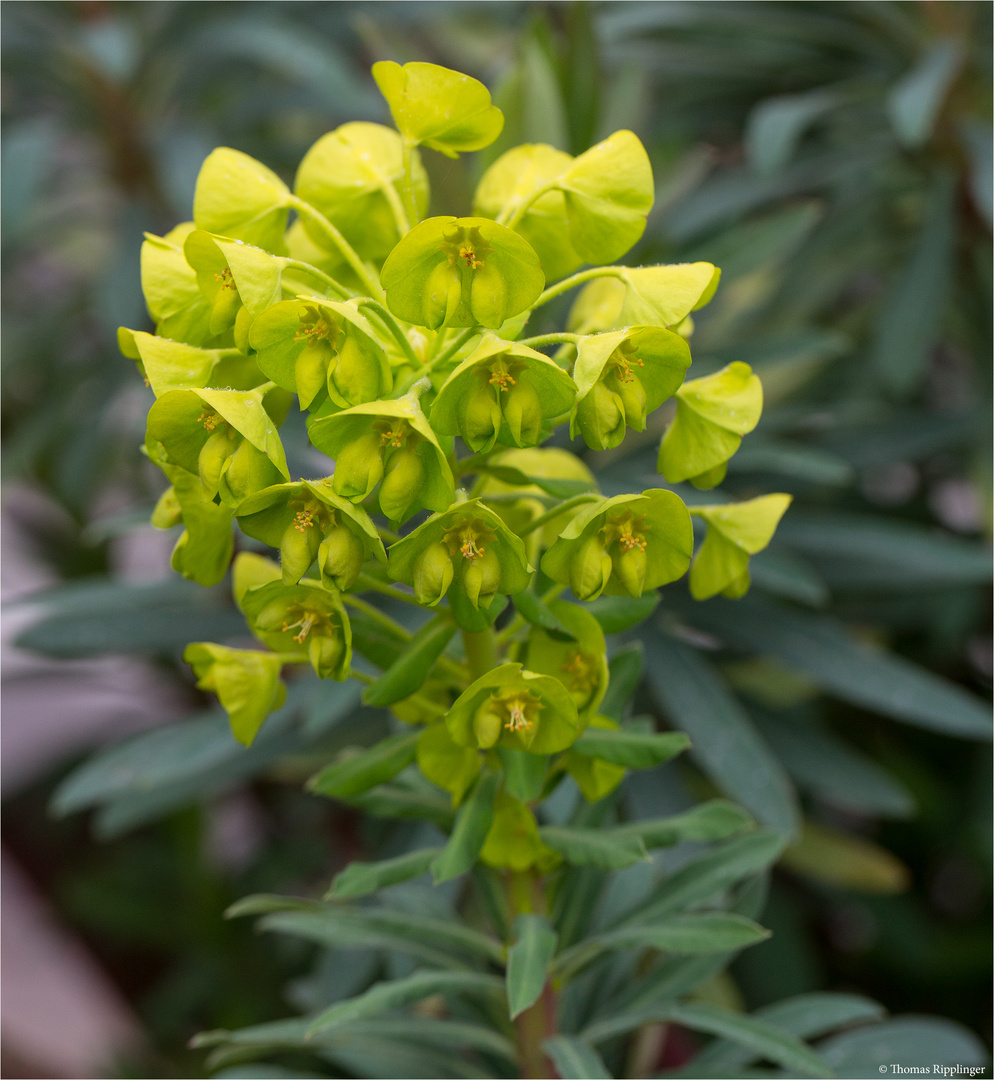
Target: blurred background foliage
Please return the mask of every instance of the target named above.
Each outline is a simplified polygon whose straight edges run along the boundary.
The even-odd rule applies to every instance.
[[[49,589],[33,602],[18,647],[69,665],[106,654],[144,658],[144,674],[171,688],[154,732],[130,736],[82,764],[79,738],[68,735],[5,790],[4,843],[137,1009],[148,1039],[121,1075],[199,1076],[200,1059],[183,1048],[195,1030],[270,1020],[313,995],[339,993],[296,943],[259,938],[220,915],[242,893],[322,888],[341,864],[363,852],[402,850],[417,834],[319,802],[298,790],[315,763],[384,722],[356,711],[356,691],[302,682],[251,752],[231,741],[224,718],[203,709],[178,656],[186,640],[241,633],[224,587],[203,591],[169,575],[168,550],[144,523],[162,485],[138,454],[149,393],[115,347],[116,326],[147,327],[137,265],[142,230],[162,233],[189,216],[196,171],[214,145],[233,145],[290,178],[303,153],[321,134],[350,119],[388,120],[368,71],[375,59],[436,61],[484,79],[508,118],[501,140],[474,160],[425,155],[439,206],[468,212],[474,179],[501,151],[524,140],[577,152],[622,126],[646,142],[658,181],[656,207],[630,263],[712,260],[725,271],[717,298],[700,314],[692,344],[695,376],[745,359],[764,379],[764,419],[732,462],[722,498],[785,490],[796,497],[771,549],[754,559],[754,589],[744,601],[695,604],[675,585],[641,635],[647,661],[636,708],[692,735],[694,762],[630,783],[627,813],[657,815],[721,790],[766,824],[800,836],[778,868],[764,921],[775,937],[747,953],[707,993],[750,1009],[815,988],[860,990],[895,1010],[949,1015],[990,1039],[990,695],[991,5],[971,2],[309,3],[24,3],[3,5],[3,418],[6,543],[18,542]],[[586,455],[607,494],[659,484],[654,457],[663,422],[614,451]],[[18,695],[13,666],[5,690],[10,728],[26,727],[47,699],[45,685]],[[288,452],[305,474],[314,470],[302,434],[288,433]]]

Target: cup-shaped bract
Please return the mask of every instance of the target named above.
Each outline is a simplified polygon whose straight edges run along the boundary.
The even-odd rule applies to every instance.
[[[238,602],[254,635],[276,653],[305,655],[319,678],[330,678],[341,681],[349,677],[351,658],[351,627],[346,612],[337,594],[311,579],[303,579],[295,585],[284,585],[282,581],[272,581],[245,589]]]
[[[549,603],[548,607],[573,636],[573,640],[564,640],[561,635],[555,635],[540,626],[532,626],[529,633],[525,661],[526,669],[553,676],[563,683],[576,706],[582,723],[594,715],[606,692],[608,684],[607,650],[604,632],[595,617],[587,610],[566,601],[558,600]]]
[[[646,216],[653,206],[654,186],[651,165],[643,145],[633,131],[621,130],[579,155],[558,179],[557,184],[563,192],[572,246],[583,259],[594,264],[610,263],[621,257],[639,240],[645,230]]]
[[[460,435],[474,452],[489,452],[497,441],[519,447],[532,447],[541,439],[543,424],[568,412],[575,398],[576,386],[568,374],[547,357],[533,349],[502,340],[489,333],[484,335],[479,347],[452,372],[440,389],[431,409],[431,425],[441,434]]]
[[[527,804],[503,791],[499,791],[495,800],[493,820],[486,836],[480,855],[481,860],[492,867],[520,872],[533,866],[542,874],[562,862],[561,856],[542,842],[538,829],[538,824],[534,814]]]
[[[333,490],[342,497],[359,503],[370,494],[383,479],[395,478],[380,494],[380,508],[391,521],[403,522],[423,508],[440,512],[448,508],[454,497],[454,482],[450,466],[434,432],[422,413],[416,396],[412,393],[399,399],[370,402],[333,414],[312,419],[309,424],[310,439],[316,448],[336,460],[336,467],[331,479]]]
[[[192,666],[198,679],[197,687],[215,693],[226,712],[235,738],[244,745],[250,745],[267,716],[282,705],[286,696],[286,689],[280,678],[283,660],[272,653],[253,650],[235,649],[207,642],[189,644],[183,654],[184,660]]]
[[[482,176],[474,196],[474,213],[480,216],[508,220],[540,190],[549,188],[573,163],[573,156],[546,144],[525,144],[509,150],[494,162]],[[534,200],[513,227],[537,253],[547,280],[554,281],[576,270],[584,262],[571,243],[564,193],[557,187],[552,187]]]
[[[378,399],[391,391],[392,377],[388,361],[369,324],[352,303],[328,300],[320,297],[301,297],[272,304],[253,321],[249,336],[250,345],[256,350],[259,368],[280,387],[298,394],[302,408],[308,409],[324,389],[336,405],[344,409]]]
[[[458,590],[475,610],[488,607],[495,595],[518,593],[528,586],[532,572],[521,539],[512,533],[497,514],[478,500],[460,503],[443,513],[435,514],[388,550],[388,571],[391,578],[413,586],[417,600],[426,606],[434,606],[452,589]]]
[[[225,357],[240,355],[233,349],[209,349],[126,328],[118,327],[118,345],[123,355],[136,360],[136,365],[157,398],[170,390],[207,387],[213,380],[214,371]],[[256,368],[260,383],[264,379]]]
[[[486,217],[432,217],[413,228],[393,249],[383,265],[380,278],[390,310],[401,319],[434,329],[444,326],[466,327],[480,325],[494,330],[532,305],[541,293],[546,281],[537,254],[520,235]]]
[[[227,147],[216,148],[205,160],[197,179],[194,197],[194,220],[198,229],[245,241],[271,252],[281,253],[292,194],[281,179],[263,164],[244,153]]]
[[[156,333],[165,338],[194,345],[207,345],[217,347],[230,343],[231,335],[216,336],[210,329],[211,305],[200,290],[195,272],[187,262],[183,247],[185,239],[196,228],[192,221],[175,226],[162,238],[146,232],[140,255],[141,282],[148,312],[156,327]]]
[[[421,771],[426,778],[451,794],[453,807],[457,807],[481,771],[482,759],[478,750],[455,743],[444,723],[435,723],[425,729],[418,738],[416,754],[416,760]]]
[[[542,558],[541,568],[553,580],[569,586],[579,600],[593,600],[602,593],[637,596],[679,578],[688,569],[693,549],[693,530],[688,510],[678,496],[666,489],[650,489],[639,495],[623,495],[597,501],[584,506],[561,532],[559,538]]]
[[[680,387],[691,361],[690,351],[685,340],[677,334],[659,327],[634,327],[624,330],[584,337],[579,343],[573,375],[577,388],[577,397],[570,419],[571,438],[579,431],[590,448],[600,450],[620,445],[628,428],[644,431],[647,415],[656,409]]]
[[[453,704],[445,719],[450,735],[458,745],[486,749],[495,746],[541,754],[558,753],[571,745],[582,732],[576,707],[569,693],[558,679],[523,669],[520,663],[507,663],[493,669],[472,683]]]
[[[476,79],[444,67],[424,62],[411,62],[402,66],[392,61],[379,61],[372,66],[372,74],[389,107],[400,134],[410,145],[423,145],[455,158],[461,152],[479,150],[491,144],[500,134],[504,121],[502,112],[492,104],[489,90]]]
[[[246,534],[279,550],[281,554],[282,578],[285,584],[294,584],[304,575],[317,557],[322,580],[345,592],[354,585],[364,562],[371,557],[385,564],[386,554],[376,528],[363,508],[335,494],[329,480],[303,481],[276,485],[250,495],[237,509],[239,525]]]
[[[742,436],[755,428],[762,412],[763,395],[761,382],[746,363],[736,361],[712,375],[686,382],[676,394],[677,407],[675,418],[662,438],[657,467],[670,484],[688,479],[701,489],[714,487],[723,480],[728,461],[740,447]]]
[[[563,754],[561,765],[577,784],[586,800],[593,803],[598,801],[615,790],[624,778],[627,770],[623,767],[579,752],[572,749]],[[602,729],[615,730],[619,729],[619,724],[605,716],[595,715],[590,720],[588,727]]]
[[[705,540],[695,555],[689,577],[691,595],[699,601],[720,593],[731,598],[738,598],[745,594],[750,586],[749,557],[764,549],[770,542],[781,518],[793,499],[789,494],[776,493],[741,502],[710,506],[695,506],[692,513],[708,522]]]
[[[167,461],[200,476],[204,498],[211,499],[219,492],[222,473],[232,466],[230,460],[245,439],[258,453],[246,475],[250,488],[267,486],[289,477],[284,451],[275,425],[264,406],[263,396],[257,392],[200,388],[168,391],[156,399],[148,414],[146,444],[161,444]],[[239,499],[250,493],[245,488],[232,494]]]
[[[321,137],[308,151],[301,162],[295,178],[295,193],[317,209],[336,226],[345,238],[362,257],[380,264],[401,236],[395,208],[401,206],[404,172],[402,139],[395,131],[382,125],[365,122],[350,122]],[[424,213],[429,203],[429,180],[416,151],[412,155],[412,171],[415,197],[419,213]],[[305,215],[301,221],[312,240],[320,246],[327,243],[326,234]]]

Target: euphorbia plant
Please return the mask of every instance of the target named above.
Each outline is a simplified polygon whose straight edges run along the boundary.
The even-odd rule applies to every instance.
[[[172,565],[204,586],[230,578],[256,648],[197,642],[185,651],[203,689],[216,693],[238,740],[250,745],[300,664],[322,679],[362,679],[368,706],[393,709],[397,733],[326,764],[309,789],[387,817],[425,819],[441,832],[438,844],[342,870],[324,902],[275,897],[249,897],[237,911],[265,914],[267,925],[329,944],[393,949],[412,954],[421,967],[299,1022],[202,1037],[221,1061],[300,1047],[334,1059],[363,1037],[431,1058],[438,1070],[404,1075],[602,1075],[593,1044],[617,1038],[674,1012],[676,998],[720,969],[732,951],[761,940],[759,877],[781,846],[733,805],[715,799],[679,816],[618,824],[617,791],[627,771],[660,765],[689,745],[681,732],[660,733],[626,711],[640,661],[637,649],[617,649],[609,667],[606,638],[652,615],[658,589],[689,573],[693,596],[740,596],[749,588],[748,557],[768,543],[789,496],[688,508],[667,482],[713,487],[761,411],[761,384],[744,363],[686,383],[693,312],[711,299],[720,273],[711,263],[633,268],[613,265],[641,236],[654,194],[650,161],[635,134],[621,130],[576,158],[547,146],[519,146],[499,158],[480,180],[472,216],[424,216],[430,198],[420,147],[455,156],[493,143],[504,121],[480,82],[435,65],[379,63],[372,69],[398,127],[351,123],[321,138],[303,159],[292,190],[262,164],[230,148],[213,151],[198,177],[193,220],[143,246],[142,282],[158,335],[121,330],[120,342],[154,391],[145,450],[171,482],[155,513],[156,525],[184,525]],[[675,394],[676,414],[660,445],[660,480],[648,489],[606,496],[564,442],[580,436],[592,450],[616,446]],[[592,915],[607,872],[646,862],[650,850],[688,840],[726,842],[679,874],[642,890],[608,927]],[[399,913],[373,895],[429,871],[436,884],[467,876],[451,920]],[[305,410],[311,445],[329,458],[324,477],[291,478],[278,430],[291,408]],[[580,286],[565,331],[527,336],[529,318],[550,301]],[[787,1035],[763,1050],[788,1067],[819,1073],[820,1060]],[[728,1034],[702,1006],[682,1006],[682,1023]],[[393,1012],[436,996],[412,1026]],[[563,790],[574,783],[585,801],[563,818]],[[694,560],[694,516],[708,527]],[[232,543],[233,524],[257,544]]]

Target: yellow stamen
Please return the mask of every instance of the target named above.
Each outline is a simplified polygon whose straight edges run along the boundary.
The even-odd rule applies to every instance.
[[[501,390],[507,390],[509,385],[512,386],[516,385],[516,381],[510,373],[496,368],[493,372],[489,380],[490,385],[495,385]]]
[[[407,432],[404,426],[398,426],[396,429],[390,428],[381,434],[381,442],[397,448],[403,447],[407,436]]]
[[[466,246],[459,249],[459,257],[464,260],[466,266],[474,270],[483,266],[483,262],[476,257],[476,253],[472,247]]]
[[[313,513],[309,508],[296,513],[294,520],[294,528],[298,531],[304,532],[307,527],[314,527],[315,523],[313,519]]]
[[[235,289],[236,285],[233,281],[232,273],[229,267],[226,266],[220,273],[215,273],[214,277],[222,289]]]
[[[204,410],[198,418],[198,422],[209,432],[214,432],[221,422],[219,416],[211,410]]]

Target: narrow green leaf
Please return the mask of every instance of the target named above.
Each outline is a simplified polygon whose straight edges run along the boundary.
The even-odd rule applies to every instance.
[[[838,103],[839,95],[831,89],[820,88],[800,93],[767,98],[755,105],[748,118],[745,136],[747,155],[751,164],[760,175],[772,175],[789,162],[805,131],[826,112]]]
[[[507,1000],[512,1020],[538,1000],[546,981],[549,965],[557,945],[557,936],[546,918],[532,914],[522,914],[515,921],[516,942],[509,949],[506,976]]]
[[[886,1012],[879,1003],[858,995],[838,993],[808,993],[784,1000],[756,1011],[755,1017],[770,1023],[795,1036],[806,1039],[816,1038],[838,1028],[854,1024],[881,1020]],[[741,1071],[758,1058],[756,1051],[724,1039],[718,1039],[695,1056],[692,1067],[681,1069],[677,1075],[690,1077],[729,1075]]]
[[[828,616],[805,613],[765,600],[751,598],[740,601],[712,600],[694,610],[694,622],[703,629],[743,649],[773,656],[804,674],[824,690],[844,700],[921,727],[967,738],[984,739],[991,738],[991,714],[989,705],[958,686],[898,656],[876,650],[854,638],[841,623]],[[751,810],[748,801],[739,795],[739,800]]]
[[[624,730],[616,730],[588,727],[571,748],[576,752],[628,768],[637,769],[650,768],[668,760],[690,747],[690,740],[683,732],[653,734],[642,734]]]
[[[390,859],[373,863],[353,862],[336,875],[325,898],[337,900],[364,896],[383,888],[403,882],[419,876],[427,871],[430,864],[441,850],[437,848],[426,848]]]
[[[614,837],[611,832],[595,829],[565,828],[547,826],[539,829],[539,835],[544,843],[558,852],[572,864],[578,866],[589,866],[604,869],[618,869],[649,858],[646,848],[640,837],[633,835]]]
[[[956,41],[949,39],[933,42],[915,67],[894,85],[888,97],[887,108],[892,124],[900,142],[906,147],[915,148],[922,146],[930,136],[944,98],[959,68],[962,58],[962,46]]]
[[[803,1076],[832,1077],[834,1072],[824,1059],[799,1039],[768,1022],[749,1016],[703,1004],[672,1003],[662,1011],[666,1019],[694,1030],[724,1037],[754,1049],[764,1057]]]
[[[430,821],[444,828],[451,828],[454,820],[454,815],[449,798],[426,784],[423,790],[397,784],[380,785],[350,801],[368,814],[382,818],[419,819]]]
[[[301,936],[325,945],[395,949],[410,953],[438,967],[465,967],[469,959],[502,962],[503,950],[498,942],[457,922],[382,908],[354,909],[312,902],[306,910],[298,903],[294,909],[274,912],[265,916],[260,924],[260,928]]]
[[[486,771],[481,775],[474,788],[459,810],[449,841],[431,865],[432,871],[436,884],[458,876],[470,869],[481,851],[493,818],[493,809],[500,778],[498,772]]]
[[[655,660],[647,669],[648,680],[656,696],[675,726],[687,732],[692,742],[691,755],[726,794],[741,804],[761,822],[788,835],[795,833],[798,827],[798,812],[795,793],[780,763],[763,741],[742,706],[727,688],[720,676],[700,653],[669,637],[650,630],[644,638]],[[699,605],[701,611],[712,612],[715,600]]]
[[[623,834],[638,835],[649,849],[672,845],[689,840],[704,842],[719,840],[754,826],[752,818],[738,806],[725,800],[715,799],[701,804],[686,813],[666,818],[640,820],[620,827],[612,831],[614,835]]]
[[[386,1011],[399,1008],[437,993],[467,993],[479,995],[502,994],[504,989],[503,980],[497,976],[473,972],[440,971],[436,972],[418,972],[406,978],[380,983],[357,997],[334,1004],[316,1017],[308,1029],[308,1036],[312,1038],[325,1030]]]
[[[497,748],[504,770],[504,788],[507,793],[525,802],[533,802],[541,796],[547,773],[547,760],[544,755],[532,754],[526,751],[521,751],[504,748]]]
[[[573,1080],[611,1080],[611,1076],[600,1056],[586,1041],[575,1036],[561,1035],[543,1041],[542,1047],[555,1064],[559,1076]]]
[[[663,881],[646,900],[625,917],[623,924],[653,922],[662,917],[697,905],[738,881],[767,868],[779,857],[786,843],[786,838],[774,832],[763,830],[729,841],[683,867]]]
[[[597,619],[606,634],[620,633],[644,621],[654,612],[659,603],[660,595],[655,589],[637,598],[626,596],[603,596],[586,604],[587,608]]]
[[[366,688],[362,695],[364,703],[371,706],[384,707],[391,705],[413,694],[423,685],[436,661],[455,632],[456,626],[447,616],[439,616],[422,628],[406,646],[398,658],[382,676]]]
[[[528,623],[541,627],[554,634],[574,641],[574,636],[543,600],[534,593],[526,590],[517,594],[512,597],[515,608]]]
[[[649,948],[673,954],[714,953],[739,950],[767,939],[771,933],[752,920],[739,915],[722,912],[676,915],[655,923],[627,926],[592,936],[560,954],[553,965],[556,981],[566,982],[605,952]]]
[[[312,793],[346,799],[360,795],[370,789],[391,779],[414,761],[418,731],[410,733],[403,733],[384,740],[368,750],[353,755],[333,763],[314,776],[306,785]]]
[[[890,1066],[896,1062],[928,1062],[933,1068],[933,1075],[939,1075],[933,1066],[960,1066],[954,1071],[962,1075],[964,1067],[986,1070],[990,1061],[989,1053],[979,1038],[962,1025],[942,1017],[898,1017],[833,1036],[820,1044],[819,1050],[837,1077],[858,1079],[869,1076],[892,1075]]]

